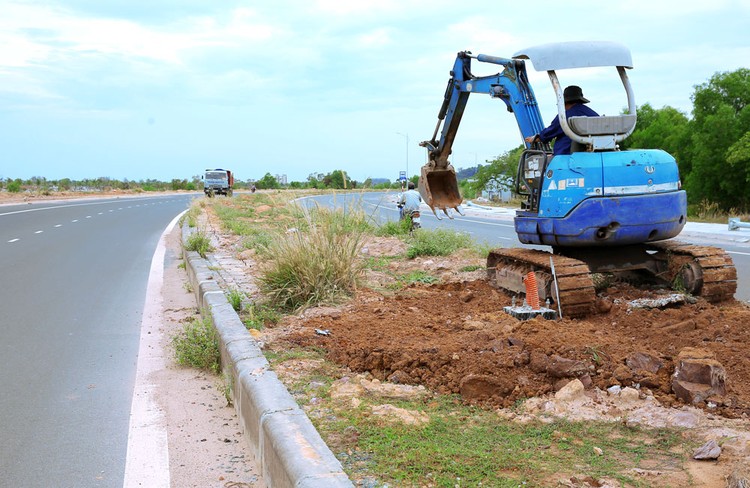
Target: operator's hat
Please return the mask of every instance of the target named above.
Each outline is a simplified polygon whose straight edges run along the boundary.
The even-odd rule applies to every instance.
[[[567,103],[577,102],[584,103],[589,103],[589,100],[584,97],[582,91],[580,87],[575,85],[571,85],[564,89],[564,101]]]

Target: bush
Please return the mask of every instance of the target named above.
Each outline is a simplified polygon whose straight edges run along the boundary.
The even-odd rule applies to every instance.
[[[365,219],[350,212],[332,211],[317,209],[307,214],[305,222],[297,230],[282,236],[272,243],[268,250],[268,260],[262,263],[259,281],[260,288],[268,297],[273,306],[283,309],[294,310],[315,304],[335,301],[342,297],[351,295],[364,271],[364,262],[359,256],[363,240],[362,223]]]
[[[206,258],[206,253],[213,251],[210,241],[210,237],[203,231],[195,231],[186,240],[185,248],[189,251],[197,251],[201,257]]]
[[[220,370],[220,353],[218,335],[210,319],[206,317],[200,320],[194,320],[186,324],[182,334],[173,337],[172,341],[175,349],[175,354],[178,364],[205,370],[218,374]]]
[[[7,190],[12,193],[17,193],[21,191],[21,186],[20,182],[16,181],[9,181],[7,185]]]

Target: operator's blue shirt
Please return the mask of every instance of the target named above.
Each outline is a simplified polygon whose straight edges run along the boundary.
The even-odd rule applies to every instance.
[[[555,139],[553,150],[553,155],[564,154],[570,154],[571,150],[571,140],[568,136],[564,134],[559,121],[559,116],[555,116],[550,125],[539,133],[539,137],[542,142],[549,142]],[[596,116],[600,115],[584,104],[579,103],[566,110],[566,118],[577,116]]]

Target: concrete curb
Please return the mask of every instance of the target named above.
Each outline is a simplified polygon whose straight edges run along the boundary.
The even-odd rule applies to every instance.
[[[324,488],[354,487],[339,462],[322,439],[309,419],[274,373],[262,352],[226,298],[207,262],[196,252],[187,250],[183,247],[186,269],[202,314],[209,314],[220,337],[219,341],[224,371],[231,374],[233,402],[249,445],[253,449],[267,487]],[[192,231],[186,224],[182,226],[182,238],[183,244]]]

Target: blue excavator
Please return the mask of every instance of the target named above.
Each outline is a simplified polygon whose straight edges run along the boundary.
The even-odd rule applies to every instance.
[[[732,299],[736,290],[736,270],[730,257],[720,248],[692,245],[671,239],[682,231],[687,219],[687,196],[681,185],[677,162],[669,153],[658,149],[621,150],[619,144],[635,130],[636,104],[626,70],[633,67],[630,51],[623,45],[610,42],[567,42],[542,45],[516,52],[511,59],[462,51],[456,57],[432,139],[419,144],[428,150],[428,162],[420,169],[419,192],[437,217],[440,211],[450,217],[449,208],[460,212],[461,197],[455,171],[448,159],[470,94],[480,93],[502,101],[507,110],[515,115],[522,140],[540,133],[545,126],[525,68],[528,60],[536,71],[546,71],[556,96],[559,121],[564,132],[571,140],[571,153],[554,155],[548,143],[526,141],[514,183],[515,190],[524,200],[513,221],[520,243],[537,246],[551,246],[551,251],[529,248],[495,249],[489,253],[487,264],[490,281],[497,287],[519,295],[525,293],[524,279],[530,271],[535,273],[540,301],[552,303],[564,317],[582,317],[599,311],[593,275],[613,275],[629,281],[671,287],[714,302]],[[628,110],[624,115],[566,118],[563,91],[556,72],[563,69],[615,67],[626,93]],[[472,74],[472,61],[502,66],[502,71],[486,77]]]

